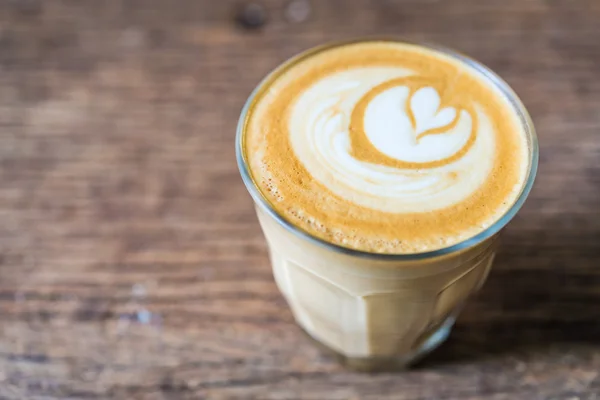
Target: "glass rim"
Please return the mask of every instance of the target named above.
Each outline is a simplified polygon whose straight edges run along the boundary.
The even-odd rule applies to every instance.
[[[492,237],[510,222],[523,205],[531,190],[537,173],[539,157],[539,146],[533,121],[523,103],[507,82],[485,65],[455,50],[440,45],[423,42],[415,42],[402,39],[386,37],[370,37],[343,41],[336,41],[310,48],[288,59],[276,67],[262,79],[252,92],[244,104],[237,124],[235,150],[238,167],[243,181],[255,204],[259,206],[282,227],[291,233],[320,247],[349,256],[384,261],[415,261],[440,257],[469,249]],[[434,250],[412,253],[375,253],[342,246],[316,236],[295,225],[276,211],[255,183],[246,159],[244,148],[244,132],[249,111],[256,98],[270,82],[286,70],[302,60],[326,50],[342,46],[368,42],[393,42],[421,47],[439,52],[472,68],[499,90],[506,98],[515,111],[528,139],[529,163],[526,178],[519,194],[510,208],[491,225],[474,236],[449,246]]]

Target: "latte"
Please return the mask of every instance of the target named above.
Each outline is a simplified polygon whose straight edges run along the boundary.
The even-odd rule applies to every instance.
[[[480,233],[499,219],[515,202],[527,177],[529,158],[527,138],[517,109],[490,78],[467,62],[436,50],[399,42],[365,41],[315,50],[289,62],[272,74],[255,95],[243,123],[243,152],[254,183],[275,211],[298,228],[328,242],[360,251],[400,254],[416,253],[448,247]]]
[[[524,107],[506,85],[479,64],[450,52],[391,41],[364,41],[313,50],[287,62],[267,78],[253,94],[240,119],[236,151],[242,177],[256,204],[258,218],[267,241],[276,284],[289,304],[296,321],[310,337],[352,367],[366,370],[409,365],[444,342],[464,302],[483,285],[495,257],[498,231],[512,218],[529,192],[535,176],[538,152],[534,129]]]

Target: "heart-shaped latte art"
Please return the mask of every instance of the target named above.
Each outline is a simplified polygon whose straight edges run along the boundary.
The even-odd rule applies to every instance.
[[[457,112],[454,107],[447,107],[440,109],[440,97],[435,89],[431,87],[425,87],[417,90],[410,99],[410,110],[414,118],[415,124],[415,132],[418,138],[429,131],[449,125],[456,118]]]
[[[350,133],[353,155],[356,159],[377,164],[412,169],[429,168],[443,165],[465,154],[475,139],[475,122],[469,109],[443,106],[438,90],[432,85],[410,78],[399,78],[394,80],[387,81],[368,92],[355,106],[351,120]]]

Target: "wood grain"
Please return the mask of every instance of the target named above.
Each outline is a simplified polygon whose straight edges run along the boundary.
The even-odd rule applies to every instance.
[[[92,0],[1,0],[0,15],[0,399],[197,399],[253,398],[268,399],[600,399],[600,2],[593,0],[424,0],[311,0],[309,13],[291,13],[289,1],[263,0],[264,22],[239,24],[240,1]],[[393,35],[436,42],[462,50],[492,67],[516,89],[534,117],[541,145],[540,176],[526,206],[506,230],[504,245],[486,287],[468,305],[448,343],[419,367],[403,373],[366,375],[348,372],[321,354],[301,335],[272,279],[265,246],[249,198],[239,178],[233,152],[234,129],[242,105],[254,85],[275,65],[301,50],[326,41],[374,34]]]

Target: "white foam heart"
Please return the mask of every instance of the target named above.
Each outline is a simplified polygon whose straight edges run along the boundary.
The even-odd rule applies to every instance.
[[[439,110],[440,102],[440,97],[435,89],[431,87],[425,87],[416,91],[410,100],[410,107],[416,122],[416,134],[418,135],[428,130],[442,127],[451,123],[455,118],[457,113],[455,108],[451,107],[446,107]]]
[[[463,110],[459,113],[453,108],[445,108],[439,111],[440,99],[435,89],[428,87],[417,90],[411,98],[410,91],[407,86],[396,86],[384,91],[373,98],[366,108],[364,116],[364,126],[365,134],[376,149],[382,153],[399,160],[410,162],[426,162],[438,160],[451,156],[465,144],[469,137],[472,125],[472,120],[468,112]],[[442,135],[423,136],[419,139],[419,134],[433,128],[444,127],[451,123],[458,116],[457,124]],[[416,133],[411,123],[405,106],[408,102],[418,125]]]

